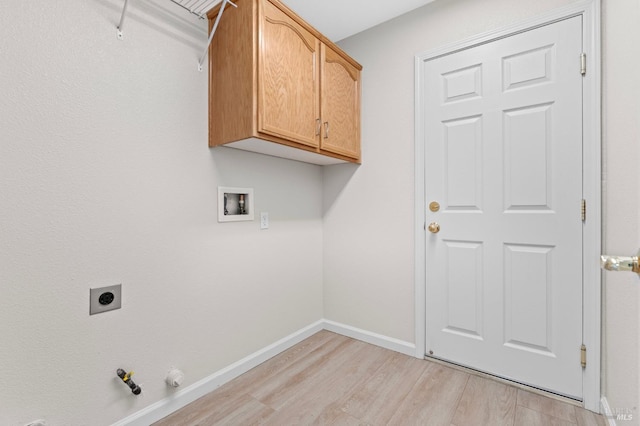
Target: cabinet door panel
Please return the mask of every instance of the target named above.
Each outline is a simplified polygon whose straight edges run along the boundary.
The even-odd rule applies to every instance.
[[[258,131],[316,147],[318,146],[317,121],[320,117],[319,110],[319,80],[317,70],[317,60],[320,42],[314,36],[269,2],[264,0],[261,22],[259,68]]]
[[[360,71],[335,52],[326,46],[322,44],[322,71],[321,112],[323,124],[320,146],[322,150],[360,159]]]

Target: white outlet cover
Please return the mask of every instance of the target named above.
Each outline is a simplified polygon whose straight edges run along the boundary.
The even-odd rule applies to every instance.
[[[122,295],[121,284],[98,288],[90,289],[90,315],[101,313],[121,308]],[[112,302],[105,304],[101,303],[101,296],[106,296],[107,302],[110,298]],[[104,303],[105,298],[102,299]]]

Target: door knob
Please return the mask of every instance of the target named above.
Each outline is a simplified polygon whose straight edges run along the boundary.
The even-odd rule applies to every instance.
[[[610,271],[628,271],[635,272],[640,274],[640,259],[639,261],[640,252],[639,255],[631,257],[602,255],[600,263],[601,264],[601,268]]]
[[[433,222],[429,224],[427,229],[432,233],[438,233],[440,230],[440,226],[438,223],[434,222]]]

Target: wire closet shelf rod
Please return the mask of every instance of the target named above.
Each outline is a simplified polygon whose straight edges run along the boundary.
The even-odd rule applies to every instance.
[[[208,39],[207,46],[205,49],[198,62],[198,70],[202,71],[203,63],[210,45],[218,26],[223,13],[227,4],[229,4],[237,8],[237,5],[229,0],[169,0],[202,19],[207,18],[207,13],[219,4],[221,4],[220,9],[215,21],[211,32]],[[125,0],[120,20],[117,29],[117,36],[121,41],[123,38],[123,30],[125,18],[130,0]]]

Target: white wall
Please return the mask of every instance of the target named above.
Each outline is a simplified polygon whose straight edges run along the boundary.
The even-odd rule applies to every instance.
[[[348,165],[331,166],[324,171],[325,196],[324,241],[324,309],[326,318],[408,342],[415,341],[413,230],[414,173],[414,55],[522,20],[570,3],[572,0],[517,1],[509,0],[440,0],[342,41],[339,45],[363,65],[363,165],[357,169]],[[606,150],[606,175],[604,204],[607,214],[605,239],[608,250],[614,254],[632,255],[640,245],[639,221],[640,217],[638,164],[640,145],[638,103],[638,65],[637,51],[640,19],[637,0],[603,0],[604,96],[603,142]],[[639,402],[638,363],[640,313],[637,277],[632,274],[608,275],[605,293],[603,346],[603,393],[613,408],[636,410]]]
[[[116,26],[122,10],[122,0],[52,1],[0,1],[0,306],[0,425],[21,425],[42,417],[51,425],[108,425],[172,394],[163,381],[170,366],[180,367],[187,374],[183,388],[322,318],[322,168],[225,148],[207,148],[207,72],[196,71],[197,58],[206,44],[206,24],[166,0],[131,1],[122,42],[116,39]],[[217,185],[254,187],[256,210],[270,212],[271,229],[260,232],[258,222],[217,224]],[[123,309],[89,317],[89,287],[123,284]],[[118,367],[135,370],[134,378],[143,388],[143,394],[135,398],[114,374]]]
[[[324,269],[325,283],[325,318],[410,342],[415,341],[414,281],[414,59],[416,54],[501,27],[571,2],[567,0],[522,1],[504,0],[477,1],[469,0],[440,0],[340,42],[341,47],[363,65],[362,102],[362,125],[363,165],[356,170],[350,165],[331,166],[324,171],[325,195]]]
[[[640,159],[640,79],[637,72],[640,62],[637,54],[640,43],[640,0],[608,0],[603,3],[603,103],[604,185],[603,208],[605,215],[604,251],[608,254],[630,256],[634,255],[640,247],[640,175],[637,170]],[[618,424],[640,424],[640,375],[639,366],[640,344],[640,280],[636,274],[605,273],[603,284],[604,314],[603,329],[603,391],[614,414],[625,414],[631,409],[632,421],[619,421]]]
[[[188,374],[184,387],[323,317],[408,342],[414,341],[413,220],[413,64],[414,54],[531,16],[573,1],[441,0],[340,43],[363,65],[363,165],[319,167],[222,148],[207,149],[207,73],[197,73],[195,62],[204,46],[207,25],[164,0],[132,1],[122,42],[114,37],[122,0],[26,1],[0,3],[0,338],[0,424],[19,425],[44,417],[50,425],[108,425],[171,394],[162,381],[168,368],[176,365]],[[637,0],[604,0],[604,111],[606,243],[609,253],[632,254],[640,244],[639,178],[636,167],[639,157],[637,54],[640,19]],[[605,293],[603,391],[613,409],[638,407],[638,320],[638,278],[630,274],[608,274]],[[259,232],[257,223],[217,224],[217,185],[254,187],[257,211],[270,211],[272,229]],[[124,308],[92,317],[88,316],[88,288],[123,283]],[[135,370],[144,394],[134,398],[114,375],[117,367]]]

